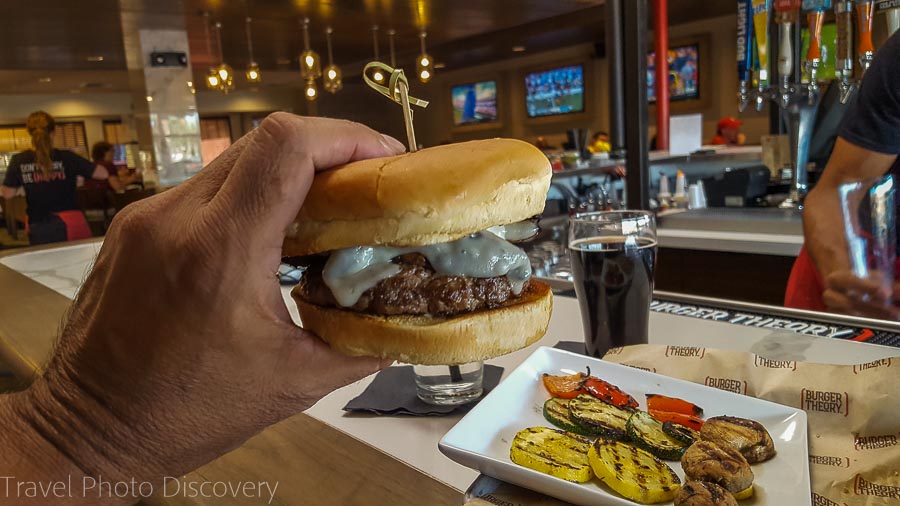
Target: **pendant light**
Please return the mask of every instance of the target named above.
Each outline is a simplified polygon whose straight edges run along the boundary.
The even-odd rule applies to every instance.
[[[396,63],[395,46],[394,39],[396,32],[393,28],[388,31],[389,37],[390,63],[392,68],[397,68]]]
[[[379,28],[377,25],[373,25],[372,29],[373,39],[374,57],[373,61],[380,61],[378,41],[378,32]],[[373,80],[382,85],[385,81],[386,77],[381,70],[376,69],[372,76]]]
[[[321,77],[321,62],[318,54],[310,48],[309,29],[309,18],[303,18],[302,23],[304,42],[304,50],[300,56],[300,60],[301,74],[302,78],[308,81]]]
[[[341,90],[342,86],[342,76],[340,68],[334,64],[332,48],[332,29],[330,26],[326,28],[326,36],[329,65],[325,69],[323,83],[325,90],[333,94]]]
[[[224,62],[224,57],[221,39],[221,23],[217,21],[215,25],[216,29],[218,47],[221,64],[215,69],[218,79],[218,90],[226,94],[230,91],[234,89],[233,78],[233,71],[231,67]]]
[[[206,77],[206,85],[209,90],[218,90],[220,81],[215,67],[211,65]],[[207,53],[212,57],[214,57],[212,49],[212,45],[209,30],[209,13],[204,11],[204,26],[207,49]]]
[[[258,63],[255,62],[253,54],[253,49],[251,31],[251,17],[246,17],[246,32],[249,57],[250,61],[246,73],[246,78],[249,83],[259,83],[261,80],[261,72]]]
[[[318,92],[315,79],[309,79],[306,81],[306,85],[304,89],[304,95],[306,99],[311,102],[317,100]]]
[[[434,74],[434,62],[430,55],[427,55],[425,43],[426,33],[424,30],[419,34],[421,45],[421,52],[417,59],[416,69],[419,79],[422,83],[426,83],[430,81]]]

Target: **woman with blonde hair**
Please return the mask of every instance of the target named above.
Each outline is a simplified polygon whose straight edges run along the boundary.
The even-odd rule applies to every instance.
[[[53,148],[53,133],[56,125],[53,117],[44,111],[38,111],[27,117],[26,128],[31,138],[33,149],[16,154],[11,159],[0,192],[5,199],[13,198],[19,188],[24,188],[27,206],[29,241],[33,245],[90,237],[90,231],[77,203],[76,189],[78,176],[88,179],[93,177],[95,170],[94,164],[72,152]]]

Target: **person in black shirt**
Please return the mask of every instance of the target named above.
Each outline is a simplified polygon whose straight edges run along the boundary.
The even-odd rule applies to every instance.
[[[805,247],[818,272],[818,279],[804,290],[813,292],[815,285],[819,284],[819,294],[806,293],[811,296],[819,295],[819,304],[832,311],[848,314],[896,320],[900,318],[900,309],[891,304],[891,299],[900,292],[900,286],[896,282],[892,293],[887,293],[876,281],[858,278],[851,273],[847,243],[844,235],[838,189],[842,184],[862,181],[891,173],[896,177],[900,176],[900,59],[900,33],[896,33],[879,51],[871,67],[866,73],[859,89],[857,102],[846,112],[832,155],[819,181],[807,197],[804,212]],[[813,309],[818,309],[814,304],[804,304]]]
[[[43,110],[30,114],[26,122],[26,128],[32,140],[33,149],[16,154],[11,159],[0,192],[5,199],[15,196],[17,188],[24,187],[29,225],[29,241],[33,245],[67,240],[67,227],[59,213],[78,209],[76,194],[77,177],[92,178],[96,167],[89,161],[69,151],[53,149],[52,136],[55,126],[55,120]]]

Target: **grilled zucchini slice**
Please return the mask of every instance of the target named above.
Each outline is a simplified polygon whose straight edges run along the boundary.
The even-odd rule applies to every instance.
[[[588,457],[591,467],[597,477],[616,492],[626,498],[644,504],[650,504],[671,501],[680,487],[680,480],[671,468],[648,452],[625,443],[600,438],[589,448]]]
[[[590,432],[591,435],[597,435],[617,440],[624,441],[628,439],[626,424],[632,412],[606,403],[591,396],[582,394],[569,401],[568,407],[571,414],[571,419],[581,427]]]
[[[689,446],[700,439],[700,432],[690,428],[670,421],[662,422],[662,431],[673,438]]]
[[[510,459],[517,464],[567,481],[583,483],[588,481],[594,476],[586,454],[592,441],[579,435],[545,427],[531,427],[518,432],[513,440],[510,451]]]
[[[589,428],[582,427],[572,418],[569,405],[571,401],[567,399],[551,398],[544,403],[543,408],[543,415],[546,420],[553,425],[566,431],[585,436],[596,436],[598,434]]]
[[[635,444],[663,460],[680,460],[689,445],[672,437],[663,431],[662,424],[647,412],[637,411],[628,420],[626,426],[627,434]]]

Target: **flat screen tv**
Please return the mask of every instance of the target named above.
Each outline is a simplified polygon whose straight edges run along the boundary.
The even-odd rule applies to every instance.
[[[453,108],[453,115],[454,125],[458,126],[482,123],[490,123],[498,121],[497,106],[497,87],[495,81],[485,81],[454,86],[451,91],[451,97]]]
[[[584,112],[584,69],[582,65],[573,65],[545,71],[530,73],[525,76],[527,113],[529,118]]]
[[[699,66],[699,44],[671,47],[668,53],[669,69],[669,89],[670,101],[699,99],[700,95]],[[655,91],[655,52],[651,52],[648,56],[647,76],[648,80],[648,98],[651,103],[656,102]]]

